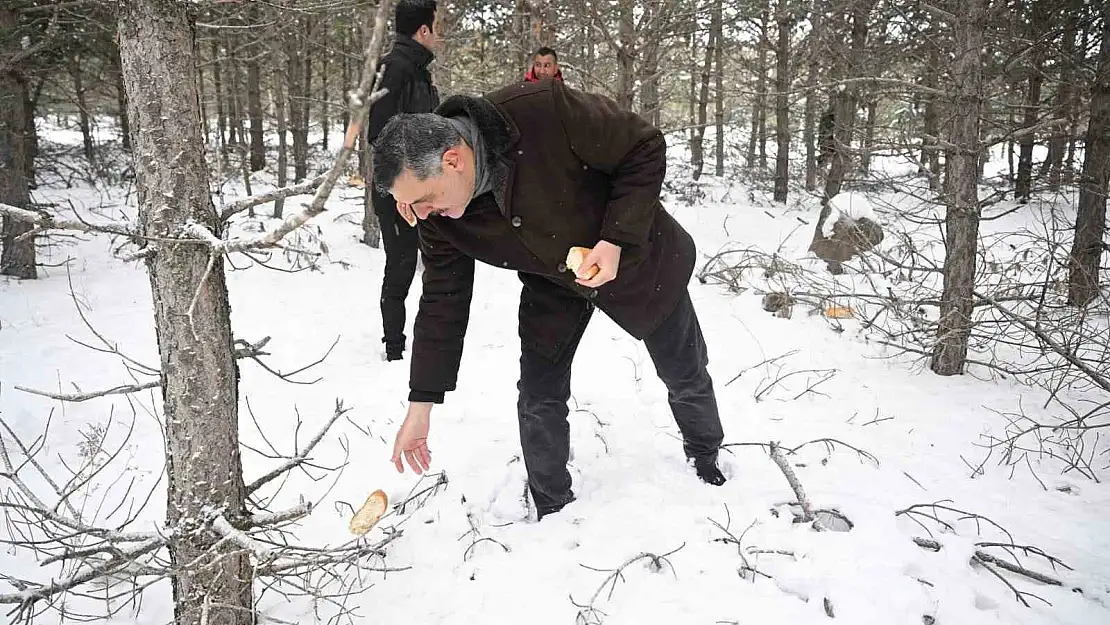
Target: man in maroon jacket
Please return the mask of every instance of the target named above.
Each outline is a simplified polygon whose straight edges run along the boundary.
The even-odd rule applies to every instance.
[[[524,78],[525,82],[535,82],[546,79],[553,79],[563,82],[563,77],[556,52],[551,48],[546,46],[537,49],[533,56],[533,60],[531,65]]]
[[[518,272],[522,287],[518,320],[521,349],[518,407],[519,430],[531,493],[540,518],[558,510],[574,499],[568,470],[570,373],[575,349],[596,307],[633,336],[643,340],[668,393],[669,403],[683,438],[685,452],[702,481],[720,486],[725,480],[716,463],[723,435],[703,337],[687,288],[696,258],[690,235],[663,209],[659,197],[666,170],[664,135],[636,114],[622,110],[609,98],[569,89],[557,80],[513,85],[482,97],[452,96],[432,114],[398,115],[387,124],[373,144],[373,184],[396,199],[398,211],[418,228],[425,268],[422,294],[414,328],[408,414],[396,437],[393,462],[403,473],[403,457],[417,474],[429,468],[431,459],[427,444],[431,407],[455,387],[470,311],[476,260]],[[567,252],[573,245],[593,248],[576,273],[566,267]]]

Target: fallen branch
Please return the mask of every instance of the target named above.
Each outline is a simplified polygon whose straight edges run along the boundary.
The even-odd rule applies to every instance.
[[[973,291],[974,296],[986,301],[1005,316],[1035,335],[1055,352],[1085,374],[1096,384],[1106,391],[1110,393],[1110,380],[1091,368],[1084,362],[1054,340],[1038,327],[1003,306],[993,298],[978,291]]]
[[[791,466],[782,453],[780,446],[776,442],[771,442],[769,446],[771,458],[781,470],[794,493],[803,512],[800,522],[804,523],[808,523],[814,520],[814,516],[811,504],[799,479]]]
[[[650,569],[654,572],[661,572],[664,563],[669,567],[674,575],[674,568],[667,558],[685,547],[685,542],[679,547],[661,555],[645,552],[631,558],[615,569],[607,570],[580,565],[584,568],[594,571],[609,573],[594,593],[588,603],[580,604],[574,601],[573,597],[570,598],[571,602],[580,609],[576,618],[576,625],[601,625],[604,613],[594,606],[607,584],[610,588],[607,599],[611,599],[618,580],[623,580],[623,570],[639,560],[648,559]]]
[[[1048,575],[1034,571],[1025,567],[1007,562],[981,550],[976,550],[971,558],[970,563],[978,564],[1000,579],[1015,595],[1018,601],[1026,607],[1031,607],[1024,597],[1029,596],[1034,597],[1047,604],[1051,605],[1048,601],[1031,593],[1020,591],[992,567],[996,567],[1028,578],[1041,583],[1056,586],[1063,586],[1062,581]],[[942,550],[942,545],[936,540],[918,537],[914,537],[913,542],[920,547],[936,552]]]

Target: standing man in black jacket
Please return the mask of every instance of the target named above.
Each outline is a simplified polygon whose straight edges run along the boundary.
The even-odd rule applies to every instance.
[[[438,92],[427,69],[442,41],[435,0],[399,0],[395,10],[395,37],[392,49],[381,61],[385,68],[380,87],[387,89],[388,93],[371,107],[367,138],[373,142],[389,119],[399,113],[431,113],[439,104]],[[379,220],[386,257],[386,262],[380,300],[386,361],[400,360],[407,344],[404,331],[406,316],[405,301],[415,274],[419,244],[416,230],[403,222],[396,209],[396,201],[389,195],[380,193],[368,185],[374,210]]]

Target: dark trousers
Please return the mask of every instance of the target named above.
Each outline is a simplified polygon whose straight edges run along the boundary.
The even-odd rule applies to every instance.
[[[388,351],[395,350],[399,353],[405,347],[406,339],[404,332],[406,317],[405,302],[415,275],[419,246],[417,229],[410,227],[396,211],[392,196],[379,196],[376,192],[373,198],[374,208],[379,220],[386,260],[380,299],[383,328],[383,339]]]
[[[539,278],[522,275],[523,286],[520,304],[521,372],[518,384],[518,414],[521,444],[527,470],[529,487],[540,516],[559,509],[574,499],[567,464],[569,457],[569,409],[571,366],[577,347],[593,313],[594,305],[574,293]],[[707,370],[708,358],[707,348],[688,291],[658,329],[644,340],[659,377],[667,387],[669,404],[684,441],[684,450],[688,458],[716,459],[723,436],[712,380]],[[540,348],[550,337],[538,336],[541,332],[564,327],[574,329],[568,336],[561,337],[557,350]]]

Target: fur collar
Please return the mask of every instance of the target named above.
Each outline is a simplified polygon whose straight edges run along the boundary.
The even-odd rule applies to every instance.
[[[504,154],[513,147],[519,139],[519,132],[512,120],[505,115],[491,102],[487,98],[457,95],[448,98],[437,108],[436,113],[447,118],[464,114],[473,120],[486,143],[486,158],[492,183],[492,193],[502,213],[507,217],[509,216],[508,200],[511,196],[513,174],[515,169],[515,161]]]

